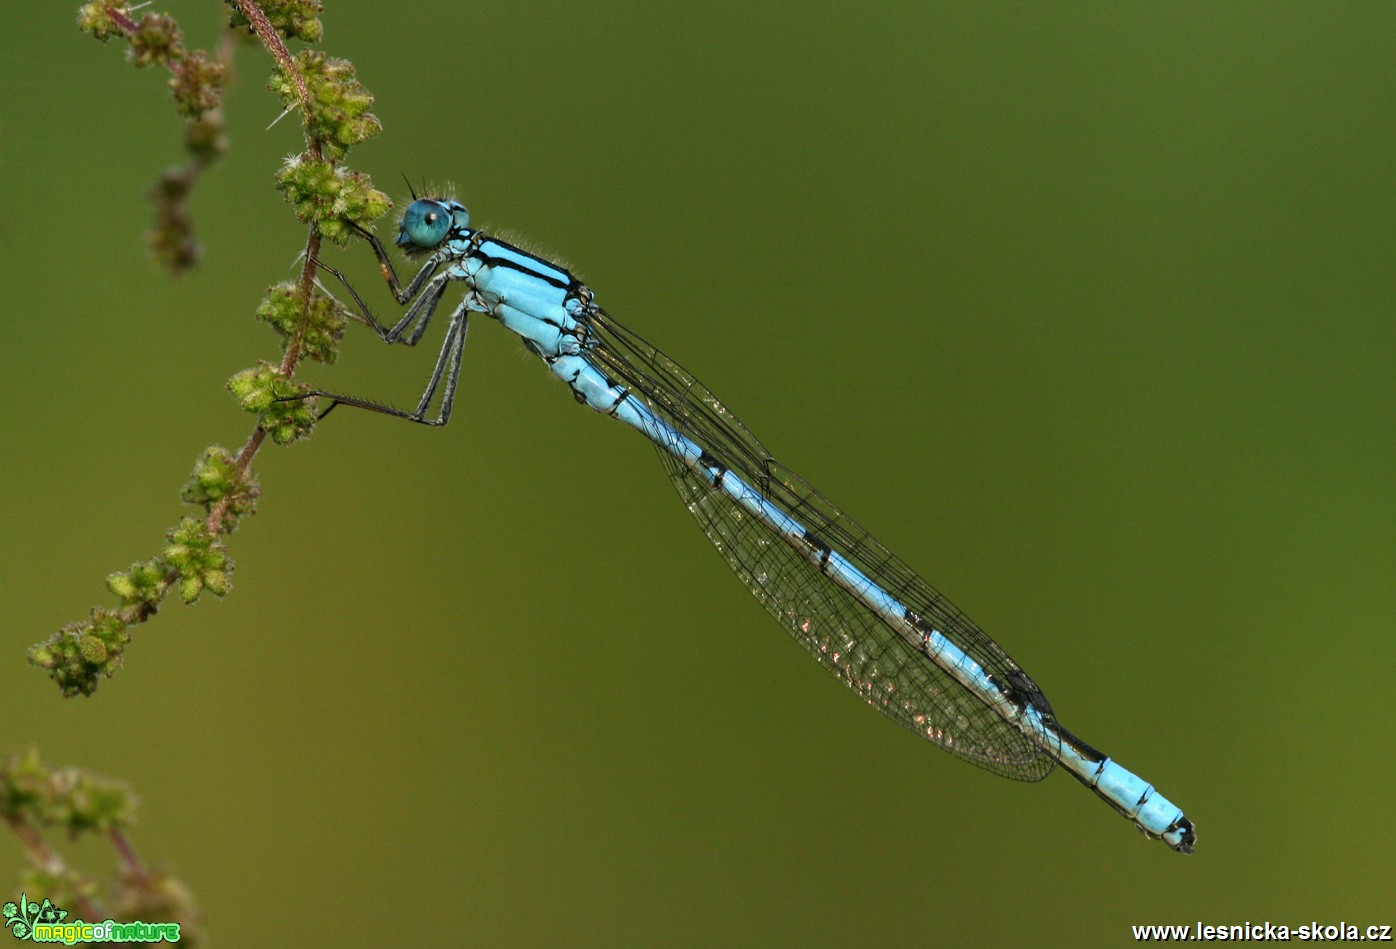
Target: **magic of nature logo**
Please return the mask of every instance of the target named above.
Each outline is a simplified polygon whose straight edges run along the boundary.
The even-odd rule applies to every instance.
[[[67,921],[68,913],[46,898],[39,902],[30,902],[22,893],[18,902],[6,902],[0,910],[5,926],[15,938],[26,941],[71,945],[83,943],[141,943],[178,942],[180,938],[178,923],[148,923],[141,921],[115,921],[110,919],[100,922],[88,923],[81,920]]]

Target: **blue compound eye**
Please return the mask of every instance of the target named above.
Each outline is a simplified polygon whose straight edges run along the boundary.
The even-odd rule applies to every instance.
[[[426,249],[434,248],[446,238],[452,222],[452,213],[440,202],[426,199],[413,202],[404,213],[397,242],[399,246]]]

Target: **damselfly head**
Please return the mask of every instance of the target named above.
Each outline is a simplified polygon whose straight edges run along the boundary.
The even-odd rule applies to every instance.
[[[437,199],[423,198],[412,201],[404,213],[396,243],[408,256],[428,252],[437,248],[453,233],[468,227],[469,219],[467,209],[454,199]]]

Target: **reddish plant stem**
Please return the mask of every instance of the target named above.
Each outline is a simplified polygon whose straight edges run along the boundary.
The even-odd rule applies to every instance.
[[[104,9],[108,16],[124,31],[129,34],[137,31],[138,27],[138,23],[127,16],[118,8],[114,6],[108,5]]]
[[[12,814],[6,814],[4,819],[23,847],[31,863],[46,871],[62,868],[62,860],[47,844],[37,830],[27,822]]]
[[[308,88],[289,51],[256,0],[233,0],[263,44],[295,86],[303,114],[309,116],[312,105]],[[319,254],[322,238],[313,224],[308,235],[299,285],[302,306],[308,314],[314,284],[315,266],[312,262]],[[237,456],[234,468],[239,475],[245,475],[267,435],[259,425],[253,432]],[[280,367],[281,374],[287,378],[293,373],[300,358],[305,327],[303,322],[299,331],[288,345]],[[230,495],[215,503],[209,512],[205,522],[210,532],[215,535],[223,534],[224,519],[235,498]],[[142,602],[133,605],[119,615],[128,623],[144,621],[158,609],[158,603]],[[139,25],[115,6],[106,6],[106,12],[123,31],[134,33]],[[315,160],[323,157],[319,141],[307,134],[307,151]],[[225,41],[219,52],[226,66],[231,68],[232,46]],[[170,569],[162,581],[167,588],[177,582],[181,575],[178,569]]]
[[[312,105],[308,88],[303,78],[295,67],[293,58],[265,14],[254,0],[232,0],[247,18],[263,44],[277,61],[279,66],[292,80],[296,87],[303,113],[308,116]],[[318,146],[312,142],[311,146],[318,158]]]
[[[117,853],[121,861],[128,878],[138,885],[144,884],[148,879],[148,874],[128,838],[118,828],[109,828],[107,832],[107,836]]]
[[[50,848],[37,829],[29,823],[13,814],[5,814],[4,821],[19,840],[30,862],[40,870],[58,877],[65,877],[69,872],[62,858]],[[75,908],[80,916],[85,919],[99,919],[98,908],[79,892],[76,896]],[[74,886],[75,891],[82,888]]]

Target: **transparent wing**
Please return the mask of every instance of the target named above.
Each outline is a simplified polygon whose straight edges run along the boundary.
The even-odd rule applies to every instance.
[[[892,627],[744,508],[660,446],[659,454],[684,504],[735,573],[767,610],[823,665],[884,714],[954,754],[998,774],[1023,781],[1042,780],[1056,764],[1055,758],[934,662],[915,639]],[[588,317],[592,344],[587,356],[607,375],[625,384],[657,414],[798,522],[977,662],[1020,705],[1032,704],[1050,720],[1051,712],[1045,697],[1023,670],[981,629],[820,493],[776,461],[735,416],[697,379],[664,354],[596,308]]]

